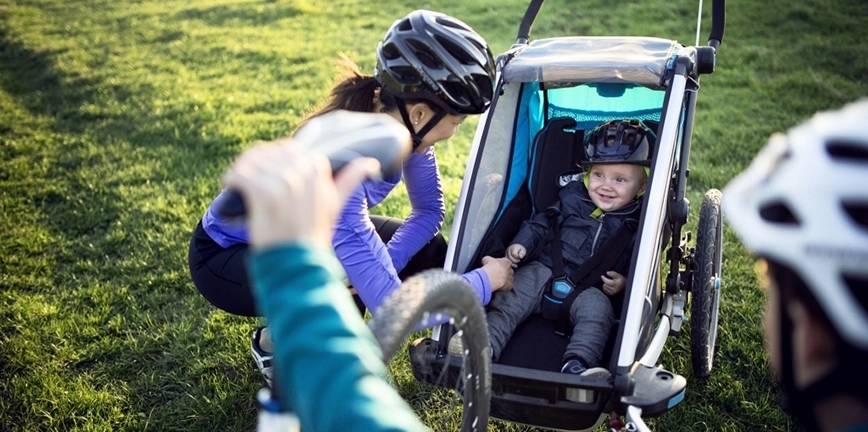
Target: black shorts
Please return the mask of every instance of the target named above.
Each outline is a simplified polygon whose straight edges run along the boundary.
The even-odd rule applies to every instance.
[[[246,316],[258,316],[245,265],[245,258],[248,248],[248,244],[238,244],[225,248],[216,243],[205,231],[200,221],[193,232],[188,255],[188,264],[194,284],[203,297],[215,306],[232,314]],[[411,259],[398,276],[403,280],[423,270],[443,267],[447,249],[447,242],[439,233],[415,255]],[[379,236],[384,242],[388,242],[403,222],[399,219],[372,215],[371,220]],[[357,296],[353,297],[363,316],[365,311],[365,306]]]

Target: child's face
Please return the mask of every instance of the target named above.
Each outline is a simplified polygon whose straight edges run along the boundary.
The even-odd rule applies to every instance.
[[[638,194],[641,188],[644,188],[646,179],[644,168],[638,165],[627,164],[593,165],[590,170],[588,188],[591,199],[600,209],[607,212],[619,209],[630,203]]]

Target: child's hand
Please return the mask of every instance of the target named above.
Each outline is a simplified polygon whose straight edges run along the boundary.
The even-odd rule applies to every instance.
[[[600,277],[603,283],[602,288],[603,292],[608,295],[615,295],[621,292],[625,289],[626,285],[626,278],[617,272],[615,271],[609,271],[605,273],[607,274]]]
[[[526,256],[526,251],[525,247],[519,244],[512,244],[507,248],[506,252],[506,256],[513,264],[517,264]]]

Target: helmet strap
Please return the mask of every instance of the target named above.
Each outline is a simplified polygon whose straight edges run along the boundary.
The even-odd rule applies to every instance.
[[[413,144],[413,151],[415,151],[421,144],[423,137],[432,129],[433,129],[446,114],[445,110],[438,108],[432,108],[435,113],[434,115],[419,132],[415,132],[414,125],[410,118],[403,101],[397,97],[397,105],[403,121],[408,130],[410,131]]]

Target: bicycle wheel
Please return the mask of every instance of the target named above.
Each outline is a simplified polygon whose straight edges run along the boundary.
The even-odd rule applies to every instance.
[[[707,377],[712,370],[714,351],[716,343],[722,271],[723,221],[721,209],[722,193],[714,188],[706,192],[701,206],[692,284],[690,331],[692,362],[694,374],[701,378]]]
[[[427,270],[407,280],[386,299],[369,322],[369,327],[380,344],[385,360],[391,358],[409,336],[420,328],[420,324],[449,323],[455,326],[467,354],[463,358],[463,372],[456,390],[463,399],[461,431],[485,431],[488,425],[491,385],[491,356],[485,312],[475,293],[460,275],[440,270]]]

